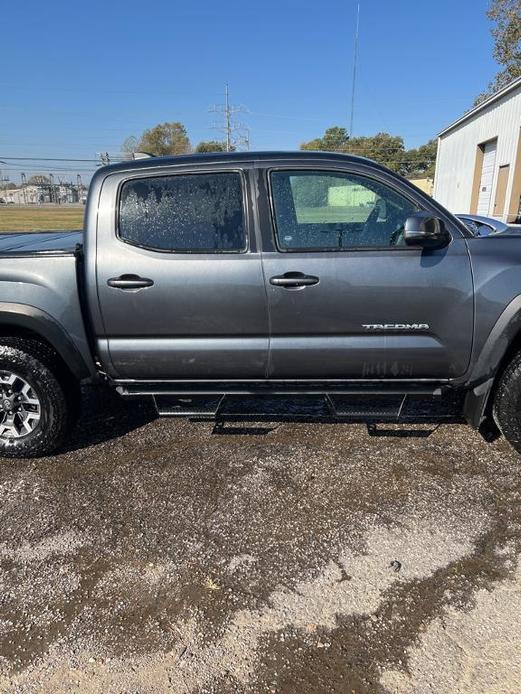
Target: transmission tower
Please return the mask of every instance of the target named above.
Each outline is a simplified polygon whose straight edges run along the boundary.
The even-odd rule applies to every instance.
[[[214,123],[211,127],[224,135],[226,151],[233,151],[239,149],[249,149],[249,129],[246,125],[235,120],[235,115],[239,113],[247,113],[247,109],[243,106],[239,106],[230,104],[229,91],[228,83],[225,84],[225,100],[224,104],[215,105],[210,108],[210,112],[217,113],[222,115],[222,121],[218,123]]]

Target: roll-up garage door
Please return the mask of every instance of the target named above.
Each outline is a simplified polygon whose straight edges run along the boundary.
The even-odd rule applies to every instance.
[[[478,201],[477,214],[486,216],[489,215],[494,174],[495,162],[496,157],[497,141],[495,140],[485,144],[483,150],[483,160]]]

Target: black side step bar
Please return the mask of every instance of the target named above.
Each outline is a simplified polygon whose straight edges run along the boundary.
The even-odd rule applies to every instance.
[[[410,395],[406,394],[359,396],[342,396],[327,393],[313,396],[262,396],[254,397],[223,394],[219,396],[185,396],[163,395],[152,396],[159,415],[224,420],[256,419],[310,421],[318,420],[392,422],[418,420],[433,421],[452,420],[461,413],[461,405],[456,404],[453,398],[428,395]]]
[[[446,385],[438,382],[409,383],[405,382],[391,384],[382,382],[363,383],[349,382],[237,382],[145,382],[120,382],[116,385],[118,392],[125,397],[147,397],[153,400],[159,415],[223,420],[257,419],[309,421],[322,420],[377,422],[435,421],[461,420],[462,407],[459,396]]]

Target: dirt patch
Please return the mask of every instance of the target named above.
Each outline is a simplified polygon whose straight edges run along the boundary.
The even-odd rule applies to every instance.
[[[247,432],[213,433],[212,423],[155,420],[146,406],[131,407],[114,399],[88,396],[86,413],[67,450],[42,461],[0,461],[0,683],[3,691],[259,692],[428,691],[429,682],[442,682],[425,663],[444,657],[439,624],[477,611],[486,593],[512,584],[521,536],[519,460],[503,440],[487,446],[472,430],[461,426],[443,426],[428,435],[370,436],[363,425],[292,424],[254,425]],[[516,644],[518,625],[498,610],[500,633]],[[509,679],[505,660],[500,681]]]
[[[428,626],[418,642],[408,653],[408,671],[384,670],[380,681],[388,690],[402,694],[430,691],[447,694],[457,691],[463,694],[473,694],[478,691],[501,694],[518,692],[521,679],[521,637],[518,631],[507,628],[514,615],[519,614],[521,609],[521,575],[517,572],[512,579],[497,585],[494,590],[480,590],[475,594],[473,608],[469,611],[462,611],[452,607],[447,609]]]

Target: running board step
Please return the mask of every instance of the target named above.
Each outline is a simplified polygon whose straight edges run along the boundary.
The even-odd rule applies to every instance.
[[[159,416],[179,416],[183,417],[190,416],[206,416],[215,417],[219,411],[226,396],[222,395],[213,397],[209,396],[184,396],[161,395],[153,397]]]
[[[153,399],[159,415],[164,416],[195,417],[218,419],[249,419],[253,418],[278,420],[291,419],[323,419],[328,418],[352,421],[404,421],[421,418],[431,421],[433,416],[438,419],[454,418],[461,410],[461,404],[457,398],[414,394],[372,394],[351,396],[323,393],[318,395],[294,395],[290,397],[281,395],[271,395],[242,396],[234,394],[206,395],[154,395]]]
[[[407,396],[402,394],[389,395],[335,396],[331,396],[327,394],[325,398],[333,416],[350,417],[381,416],[388,416],[394,418],[398,417],[402,409]]]

